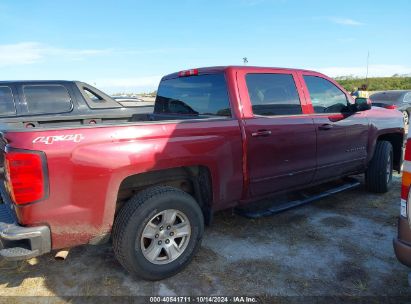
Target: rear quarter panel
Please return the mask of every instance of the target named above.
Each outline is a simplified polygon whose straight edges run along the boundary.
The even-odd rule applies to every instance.
[[[136,125],[35,131],[27,132],[9,132],[4,134],[9,146],[15,148],[44,151],[46,155],[49,175],[49,197],[41,202],[16,208],[16,214],[21,224],[26,225],[46,224],[50,227],[52,234],[52,249],[68,247],[89,242],[93,238],[103,235],[111,230],[119,186],[126,177],[143,172],[186,166],[202,165],[208,167],[211,173],[213,189],[213,209],[226,208],[228,203],[240,199],[243,185],[242,168],[242,143],[238,121],[234,119],[215,120],[175,123],[147,123]]]

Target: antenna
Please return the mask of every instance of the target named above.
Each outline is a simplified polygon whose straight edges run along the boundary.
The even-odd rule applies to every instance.
[[[247,65],[248,61],[248,58],[247,57],[243,57],[243,64],[246,65]]]

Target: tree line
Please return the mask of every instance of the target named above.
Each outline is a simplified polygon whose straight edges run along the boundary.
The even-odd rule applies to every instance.
[[[334,79],[347,90],[351,92],[360,87],[364,84],[368,84],[368,90],[371,91],[397,90],[411,90],[411,77],[398,77],[395,76],[391,77],[379,77],[364,79],[365,78],[343,77],[338,77]]]

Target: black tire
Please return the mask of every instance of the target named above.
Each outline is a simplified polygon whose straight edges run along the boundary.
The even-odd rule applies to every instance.
[[[386,193],[390,189],[392,182],[393,160],[393,149],[391,143],[387,141],[378,141],[376,145],[373,157],[369,164],[365,174],[365,181],[367,189],[372,192],[379,193]],[[388,167],[391,169],[388,175]]]
[[[192,196],[178,189],[167,186],[155,186],[142,191],[130,199],[122,208],[119,212],[115,220],[113,228],[113,248],[117,259],[124,268],[131,273],[141,278],[149,280],[160,280],[172,276],[182,270],[190,262],[200,246],[204,229],[204,220],[202,212],[198,204]],[[183,212],[188,219],[191,227],[191,234],[186,247],[182,254],[175,260],[167,264],[158,265],[150,262],[144,255],[141,247],[140,240],[144,229],[148,223],[155,215],[164,210],[173,209]]]
[[[409,114],[407,110],[405,110],[402,112],[403,116],[404,124],[405,126],[409,125]]]

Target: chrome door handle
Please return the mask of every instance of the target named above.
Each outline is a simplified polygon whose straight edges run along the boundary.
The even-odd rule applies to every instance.
[[[255,132],[253,132],[251,133],[252,137],[265,137],[271,135],[271,131],[269,130],[259,130]]]

